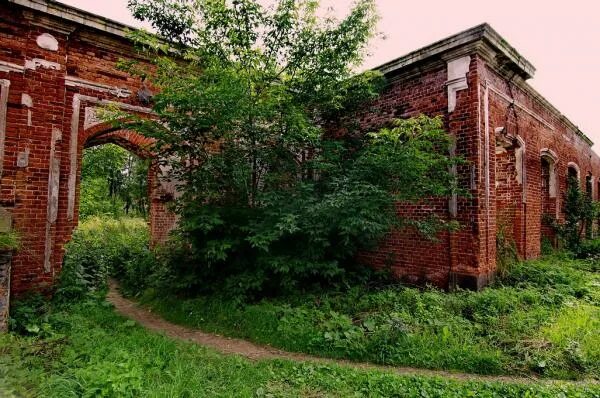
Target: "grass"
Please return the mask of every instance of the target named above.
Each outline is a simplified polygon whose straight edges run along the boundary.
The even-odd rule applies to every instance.
[[[20,235],[13,231],[9,232],[0,232],[0,251],[4,250],[8,251],[17,250],[20,246]]]
[[[371,289],[365,286],[357,286],[338,293],[303,294],[246,304],[218,297],[179,298],[148,290],[139,299],[169,321],[288,350],[329,357],[396,365],[453,370],[485,374],[532,374],[561,379],[600,378],[600,284],[596,266],[586,261],[556,256],[520,264],[494,286],[481,292],[462,291],[447,293],[432,289],[421,290],[398,286]]]
[[[232,397],[467,397],[600,397],[600,387],[596,385],[524,385],[504,383],[457,381],[428,377],[404,377],[377,371],[362,371],[328,365],[273,360],[254,362],[235,356],[224,356],[190,343],[178,342],[146,330],[115,314],[111,307],[98,300],[88,300],[79,304],[52,309],[38,320],[37,335],[26,337],[10,334],[0,336],[0,396],[5,397]]]

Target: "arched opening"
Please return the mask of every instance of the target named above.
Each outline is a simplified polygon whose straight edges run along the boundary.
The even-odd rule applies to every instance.
[[[145,157],[141,157],[117,144],[110,142],[105,143],[96,143],[83,149],[79,209],[79,221],[84,220],[89,217],[97,216],[117,218],[124,217],[135,217],[147,220],[149,211],[148,186],[150,159]]]
[[[570,162],[569,162],[567,166],[567,187],[573,186],[578,186],[580,182],[580,172],[579,167],[576,163]]]
[[[540,162],[541,168],[541,187],[540,191],[541,197],[541,242],[542,246],[549,244],[555,247],[557,243],[555,233],[552,225],[557,216],[557,192],[556,169],[556,163],[557,157],[549,150],[542,150]]]
[[[168,182],[165,177],[165,173],[159,165],[152,150],[154,143],[152,139],[130,130],[117,128],[109,123],[99,123],[91,126],[85,131],[81,159],[79,163],[80,174],[82,170],[85,151],[93,150],[110,144],[121,148],[128,152],[127,161],[125,167],[121,172],[127,174],[130,180],[134,185],[126,194],[136,191],[136,195],[123,197],[123,213],[128,213],[132,210],[138,213],[145,211],[144,215],[149,228],[151,246],[165,242],[168,238],[170,231],[175,227],[177,220],[176,215],[167,207],[175,195],[173,184]],[[79,179],[77,187],[78,193],[74,211],[77,215],[73,218],[77,221],[81,203],[81,190],[82,179]],[[145,184],[141,183],[145,175]]]

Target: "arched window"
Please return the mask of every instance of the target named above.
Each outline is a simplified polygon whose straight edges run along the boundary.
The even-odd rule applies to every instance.
[[[556,166],[557,158],[556,153],[546,148],[541,151],[541,165],[542,187],[542,192],[550,198],[556,198],[558,190],[556,178]]]
[[[575,186],[579,185],[580,181],[580,173],[579,166],[573,162],[569,162],[567,168],[567,185],[570,186],[573,184],[578,184]]]

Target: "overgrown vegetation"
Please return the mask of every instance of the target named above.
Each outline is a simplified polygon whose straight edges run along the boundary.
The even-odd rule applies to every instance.
[[[145,290],[141,301],[171,321],[222,334],[244,338],[289,350],[325,356],[396,365],[405,365],[438,369],[451,369],[484,374],[536,374],[547,377],[564,378],[600,377],[600,337],[597,332],[600,327],[600,280],[594,270],[594,262],[555,256],[542,260],[516,264],[493,286],[481,292],[460,291],[448,293],[429,288],[422,290],[395,285],[385,287],[360,284],[336,291],[307,292],[299,291],[292,295],[250,303],[221,296],[203,296],[189,299],[179,296],[165,296],[164,290]]]
[[[119,397],[350,397],[452,397],[461,398],[470,396],[506,398],[515,397],[597,397],[600,393],[598,385],[550,385],[460,381],[430,377],[400,376],[378,371],[362,371],[328,365],[282,361],[249,361],[236,356],[223,356],[193,344],[180,342],[152,333],[117,315],[102,300],[90,299],[67,307],[54,307],[44,314],[43,322],[47,325],[43,332],[31,331],[27,337],[10,334],[0,335],[0,395],[4,397]]]
[[[149,233],[147,224],[143,219],[127,218],[114,219],[94,217],[82,222],[74,233],[71,241],[67,244],[65,260],[56,291],[57,298],[63,301],[77,300],[86,296],[91,292],[101,291],[106,288],[107,281],[109,276],[115,276],[122,280],[126,283],[133,272],[138,288],[145,288],[140,283],[143,275],[148,274],[147,269],[155,259],[149,248]]]
[[[451,169],[458,160],[449,155],[453,138],[443,130],[442,119],[423,116],[408,120],[398,120],[370,135],[360,129],[351,116],[377,97],[384,84],[383,76],[374,72],[355,74],[374,29],[376,17],[373,0],[358,0],[348,15],[340,20],[319,17],[318,2],[285,0],[265,8],[259,0],[221,1],[173,1],[131,0],[130,5],[135,16],[150,23],[162,37],[170,39],[169,47],[155,37],[137,32],[134,37],[155,61],[158,69],[152,76],[135,64],[123,63],[122,68],[148,78],[158,89],[152,104],[158,120],[137,120],[127,117],[127,126],[155,139],[159,156],[168,161],[174,179],[180,183],[177,212],[180,216],[180,259],[169,264],[174,287],[193,293],[218,290],[251,298],[279,294],[306,285],[329,286],[344,279],[358,251],[372,246],[394,227],[414,226],[431,239],[439,230],[457,227],[436,217],[399,220],[394,207],[398,201],[411,202],[445,198],[458,190]],[[186,64],[172,60],[173,51],[185,58]]]
[[[599,220],[600,210],[599,203],[593,201],[589,193],[581,189],[578,178],[570,175],[567,181],[567,190],[564,196],[564,221],[550,220],[553,226],[560,239],[564,242],[564,246],[569,250],[575,253],[578,253],[584,241],[591,239],[594,220]],[[591,186],[589,191],[591,192]]]
[[[125,216],[134,217],[146,217],[148,210],[148,188],[147,184],[149,161],[142,159],[115,144],[107,144],[101,146],[85,149],[83,153],[79,212],[80,218],[84,220],[89,217],[111,217],[116,218]]]

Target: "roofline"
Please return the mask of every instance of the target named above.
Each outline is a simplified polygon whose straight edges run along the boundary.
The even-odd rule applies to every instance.
[[[128,38],[128,33],[139,29],[134,27],[69,5],[64,4],[54,0],[8,0],[8,2],[27,8],[45,13],[52,16],[92,28],[117,36],[124,38]]]
[[[392,73],[421,61],[450,51],[478,41],[485,41],[507,58],[512,65],[524,79],[532,78],[535,73],[535,67],[526,59],[521,55],[487,23],[483,23],[454,35],[445,38],[381,65],[374,69],[386,74]]]
[[[390,74],[419,62],[478,41],[485,41],[507,58],[512,67],[526,80],[533,77],[535,73],[535,67],[526,59],[487,23],[484,23],[443,39],[421,48],[374,68],[386,75]],[[138,28],[53,0],[8,0],[8,2],[78,24],[99,30],[115,36],[128,39],[130,31],[140,30]],[[573,123],[532,87],[526,83],[527,87],[535,97],[552,111],[556,113],[558,117],[570,127],[591,146],[593,142]]]
[[[387,75],[397,75],[401,70],[431,59],[442,58],[444,54],[457,52],[456,50],[477,42],[484,42],[506,58],[512,70],[514,70],[523,78],[522,87],[527,91],[538,101],[556,115],[558,119],[564,123],[570,128],[589,145],[593,146],[593,141],[543,96],[529,84],[525,81],[535,75],[535,67],[513,47],[497,32],[486,22],[451,36],[445,38],[378,66],[372,69]]]

